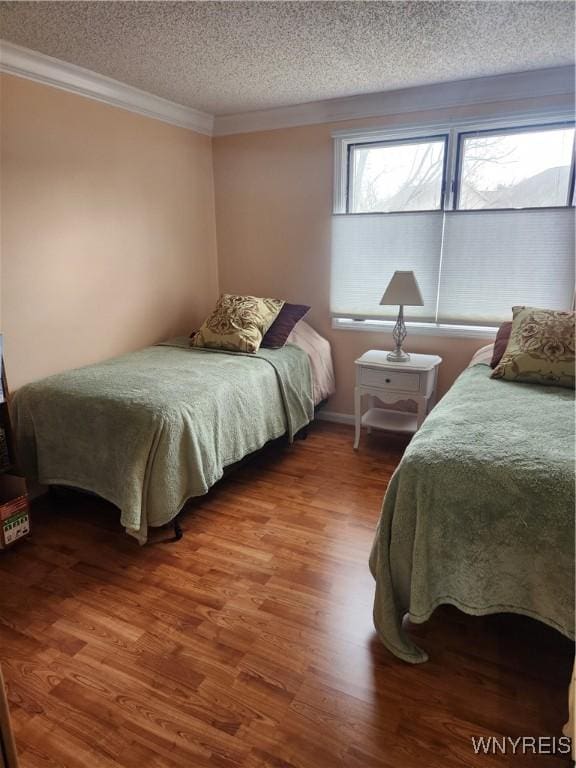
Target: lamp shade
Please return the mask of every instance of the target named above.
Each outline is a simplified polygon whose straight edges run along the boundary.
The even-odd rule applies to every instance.
[[[413,271],[395,271],[380,302],[380,305],[424,306],[424,302],[416,279]]]

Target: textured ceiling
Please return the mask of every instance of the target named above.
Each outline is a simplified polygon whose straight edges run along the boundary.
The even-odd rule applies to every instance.
[[[103,74],[179,103],[219,115],[459,79],[570,64],[574,63],[574,4],[568,0],[556,2],[469,0],[465,2],[99,2],[0,2],[0,36],[10,41]]]

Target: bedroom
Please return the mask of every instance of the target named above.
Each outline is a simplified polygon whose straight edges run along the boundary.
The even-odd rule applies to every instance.
[[[239,766],[257,768],[567,765],[569,693],[574,657],[573,581],[574,5],[570,2],[0,2],[0,237],[0,327],[10,408],[0,402],[9,459],[26,476],[27,494],[13,471],[0,476],[2,495],[25,498],[30,532],[0,552],[0,662],[7,698],[0,697],[2,760],[19,766]],[[523,373],[513,350],[534,316],[521,306],[546,310],[543,323],[555,330],[543,374]],[[491,368],[496,345],[503,358]]]

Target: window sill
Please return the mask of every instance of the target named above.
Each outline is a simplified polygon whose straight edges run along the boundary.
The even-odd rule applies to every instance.
[[[494,327],[452,325],[428,323],[406,322],[407,331],[412,335],[421,335],[444,336],[458,338],[475,338],[491,340],[495,338],[498,329]],[[332,318],[332,329],[360,332],[380,332],[391,333],[396,321],[376,320],[354,320],[346,318]]]

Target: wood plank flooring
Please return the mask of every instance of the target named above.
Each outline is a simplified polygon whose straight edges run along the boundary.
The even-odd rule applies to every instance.
[[[470,736],[558,735],[566,716],[566,692],[571,666],[571,644],[552,630],[518,617],[470,618],[452,609],[440,609],[428,623],[413,630],[432,658],[426,665],[409,666],[391,656],[379,643],[370,620],[373,584],[366,564],[385,487],[405,445],[382,433],[364,438],[359,453],[352,452],[352,431],[349,427],[317,423],[304,443],[271,446],[224,480],[183,515],[184,540],[141,548],[120,530],[117,511],[103,502],[78,496],[36,504],[32,539],[0,556],[0,654],[23,768],[446,768],[515,765],[566,766],[566,758],[474,755]]]

